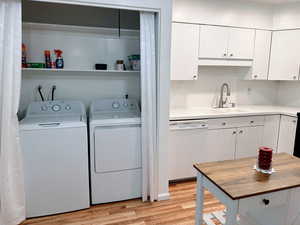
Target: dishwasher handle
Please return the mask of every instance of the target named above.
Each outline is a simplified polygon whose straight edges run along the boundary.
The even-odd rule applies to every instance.
[[[169,124],[170,130],[189,130],[202,129],[206,129],[208,128],[208,124],[207,121],[202,121],[203,120],[199,121],[180,121],[172,122]]]

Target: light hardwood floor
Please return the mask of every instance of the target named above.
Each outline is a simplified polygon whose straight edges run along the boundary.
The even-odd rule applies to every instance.
[[[144,203],[139,199],[93,206],[88,209],[75,212],[39,218],[27,220],[21,224],[24,225],[194,225],[195,195],[196,186],[194,181],[188,181],[190,182],[179,183],[170,185],[170,189],[171,199],[169,200],[151,203],[149,202]],[[219,203],[211,194],[206,191],[205,194],[205,205],[204,212],[210,212],[224,209],[224,206]]]

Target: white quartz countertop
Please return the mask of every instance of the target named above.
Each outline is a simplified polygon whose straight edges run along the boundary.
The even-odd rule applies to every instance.
[[[300,107],[287,107],[283,106],[261,105],[241,105],[243,106],[238,106],[234,108],[226,108],[222,109],[212,108],[184,108],[170,109],[170,120],[179,120],[200,119],[219,118],[232,117],[244,116],[267,115],[274,115],[278,114],[290,116],[297,117],[297,113],[300,112]]]

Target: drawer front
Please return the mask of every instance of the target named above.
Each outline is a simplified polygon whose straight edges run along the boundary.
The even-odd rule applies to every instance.
[[[259,209],[270,208],[280,206],[287,204],[289,198],[290,190],[282,190],[284,191],[280,191],[267,194],[264,194],[248,198],[242,199],[239,201],[239,205],[241,212],[255,209]]]
[[[264,125],[265,116],[250,116],[248,117],[235,117],[227,118],[209,119],[208,122],[208,128],[211,129],[215,129],[230,128],[252,126]]]

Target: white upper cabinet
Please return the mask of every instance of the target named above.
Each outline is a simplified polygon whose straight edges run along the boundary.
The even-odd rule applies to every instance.
[[[255,31],[251,29],[235,28],[215,26],[201,25],[200,27],[199,58],[206,59],[232,59],[251,60],[253,57]]]
[[[199,58],[222,59],[226,58],[228,53],[227,51],[229,31],[227,27],[209,26],[205,25],[201,25],[200,27],[200,31],[199,52]]]
[[[251,73],[250,75],[250,79],[261,80],[267,80],[268,78],[269,61],[270,57],[270,51],[271,45],[272,33],[271,31],[261,30],[256,30],[255,38],[254,51],[253,63]]]
[[[273,32],[270,63],[269,80],[298,80],[299,76],[300,62],[300,30],[286,30],[284,31],[277,31]]]
[[[188,24],[176,23],[172,23],[172,35],[171,58],[171,80],[196,80],[198,77],[198,56],[199,34],[199,25]]]
[[[229,29],[228,50],[228,57],[231,59],[246,59],[250,60],[253,59],[254,44],[255,36],[255,30],[251,29],[233,28],[227,28]]]

